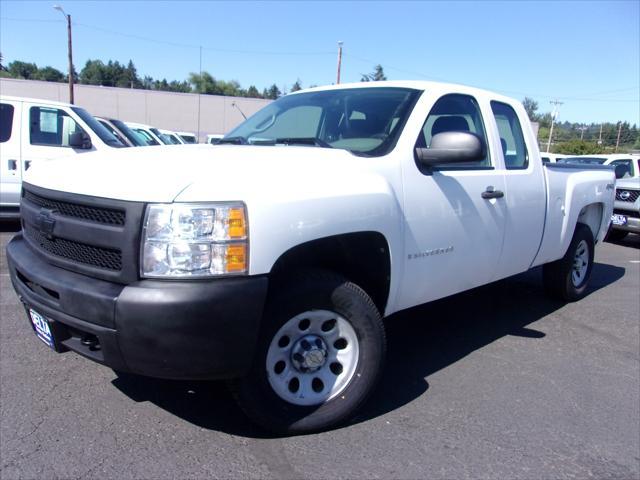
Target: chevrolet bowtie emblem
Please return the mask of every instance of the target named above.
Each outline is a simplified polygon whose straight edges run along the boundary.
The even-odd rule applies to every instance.
[[[49,239],[53,239],[53,233],[56,220],[52,216],[53,211],[46,209],[41,209],[38,215],[37,220],[37,226],[40,232],[44,235]]]

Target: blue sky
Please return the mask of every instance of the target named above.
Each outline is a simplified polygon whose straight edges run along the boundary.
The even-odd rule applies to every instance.
[[[202,46],[202,68],[221,80],[238,80],[244,88],[253,84],[261,90],[273,83],[288,89],[299,78],[304,86],[335,83],[338,40],[344,42],[342,82],[359,81],[361,74],[371,72],[375,64],[381,63],[389,79],[439,80],[487,88],[520,99],[527,95],[539,102],[540,111],[550,111],[552,98],[565,102],[560,108],[559,121],[594,122],[625,120],[640,124],[640,1],[585,1],[367,2],[213,2],[35,1],[0,1],[0,48],[5,64],[17,59],[67,70],[67,44],[64,17],[51,6],[58,2],[73,18],[74,63],[78,72],[88,59],[134,61],[140,75],[181,80],[199,69],[199,46]]]

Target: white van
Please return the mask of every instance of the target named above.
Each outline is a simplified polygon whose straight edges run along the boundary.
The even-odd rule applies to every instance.
[[[19,97],[0,96],[0,218],[17,218],[19,214],[20,194],[23,175],[33,162],[110,148],[119,148],[124,146],[118,139],[86,111],[80,107],[64,103],[45,100]]]

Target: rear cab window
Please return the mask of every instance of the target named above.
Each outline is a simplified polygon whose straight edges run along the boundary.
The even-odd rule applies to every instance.
[[[521,125],[515,110],[508,104],[496,101],[491,101],[491,106],[497,126],[506,169],[527,169],[529,165],[529,156],[527,150]]]

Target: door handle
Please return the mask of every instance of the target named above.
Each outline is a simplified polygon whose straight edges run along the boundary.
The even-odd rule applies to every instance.
[[[500,198],[504,197],[504,193],[503,192],[499,190],[495,190],[493,186],[488,186],[484,192],[483,191],[481,195],[483,199],[489,199]]]
[[[28,170],[31,165],[31,160],[26,160],[24,164],[24,167],[25,171]]]
[[[17,160],[11,159],[12,160],[8,160],[8,169],[11,170],[17,170]]]

